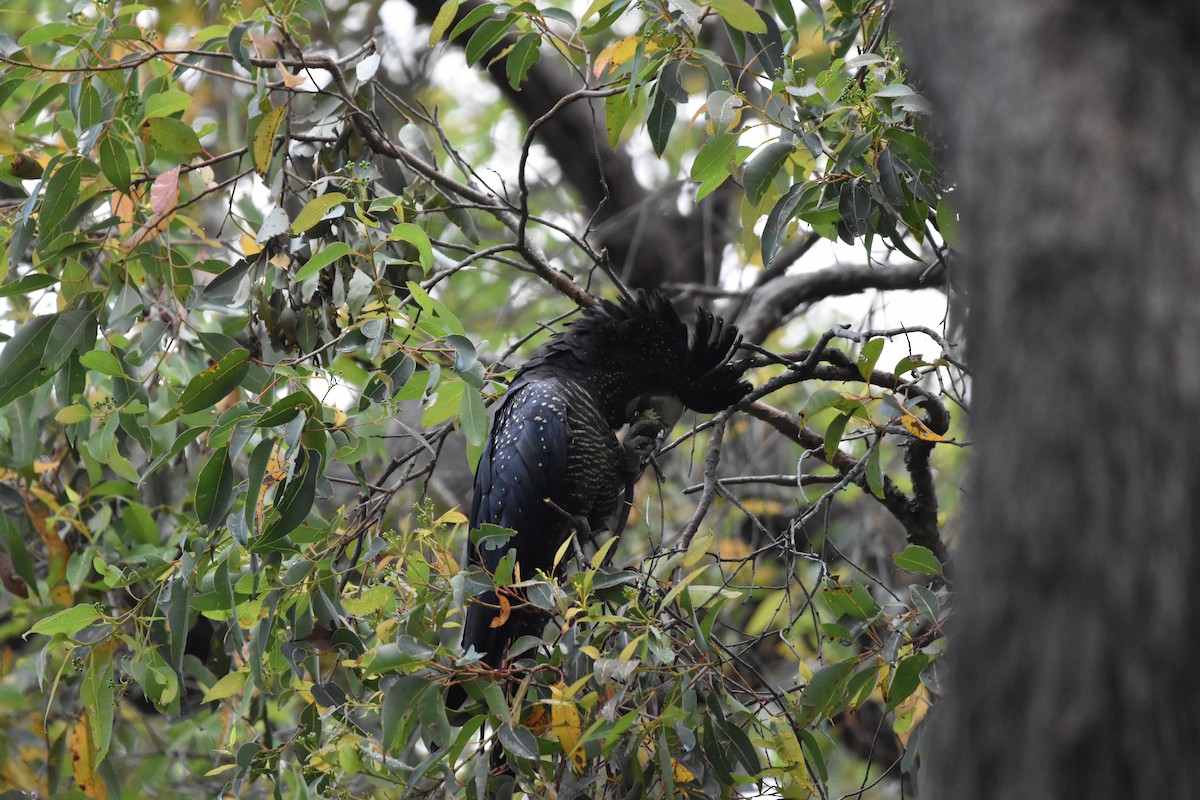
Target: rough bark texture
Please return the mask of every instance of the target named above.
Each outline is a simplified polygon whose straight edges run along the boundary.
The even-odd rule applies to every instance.
[[[974,369],[974,478],[958,582],[961,605],[954,629],[951,689],[935,727],[930,782],[922,796],[938,798],[1176,798],[1200,796],[1200,708],[1195,677],[1200,657],[1195,607],[1200,579],[1200,208],[1200,135],[1197,130],[1200,7],[1193,3],[1099,4],[1077,0],[934,0],[900,4],[902,37],[940,116],[960,200],[970,312],[969,345]]]

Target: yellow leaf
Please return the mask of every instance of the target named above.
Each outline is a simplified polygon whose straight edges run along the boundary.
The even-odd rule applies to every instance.
[[[552,725],[551,716],[545,704],[540,703],[533,706],[532,708],[522,721],[522,725],[526,728],[538,738],[544,738],[550,730]]]
[[[262,245],[258,244],[253,236],[247,235],[243,235],[241,239],[241,249],[245,256],[249,257],[255,255],[263,249]]]
[[[564,683],[560,682],[551,687],[552,700],[551,705],[552,731],[576,770],[581,772],[586,765],[586,755],[578,744],[581,733],[581,718],[577,707],[569,700],[565,699],[566,688]]]
[[[434,523],[434,527],[438,527],[442,525],[452,525],[463,524],[468,521],[467,517],[455,508],[448,511],[439,517]]]
[[[706,567],[700,567],[687,575],[678,583],[672,588],[664,598],[661,605],[665,608],[693,581],[701,575],[706,569]]]
[[[643,633],[637,636],[625,645],[618,657],[620,661],[627,661],[631,660],[635,651],[647,634]]]
[[[576,532],[572,531],[557,549],[553,562],[553,567],[556,571],[574,542]]]
[[[61,463],[61,457],[53,460],[44,460],[38,459],[34,461],[34,472],[37,474],[43,474],[57,469]]]
[[[73,776],[77,785],[88,797],[103,800],[107,797],[107,787],[96,773],[95,748],[86,710],[83,715],[68,734],[68,746],[71,756]]]
[[[695,775],[684,765],[677,760],[673,758],[671,760],[672,764],[674,783],[689,783],[695,781]]]
[[[931,430],[919,419],[905,410],[900,419],[901,424],[910,434],[919,439],[925,441],[940,442],[947,441],[947,438],[935,433]]]
[[[388,585],[380,584],[362,592],[361,597],[342,597],[342,606],[351,614],[355,616],[365,616],[382,610],[394,594],[394,588]]]
[[[310,200],[291,223],[291,231],[294,236],[303,233],[311,228],[319,222],[331,211],[348,200],[348,196],[340,192],[330,192]],[[262,124],[266,124],[265,120]]]
[[[455,18],[459,5],[459,0],[447,0],[440,8],[431,27],[428,43],[430,47],[434,47],[442,38]]]
[[[806,764],[801,746],[793,730],[789,724],[776,722],[773,727],[775,751],[787,776],[795,788],[810,795],[814,792],[814,788],[811,777]]]
[[[711,529],[707,529],[696,534],[688,546],[682,562],[685,568],[690,568],[703,559],[707,554],[709,548],[715,536],[715,532]]]
[[[593,70],[595,77],[599,78],[603,72],[616,67],[633,57],[641,40],[641,36],[629,36],[604,48],[597,56],[594,65]]]
[[[605,541],[593,556],[591,560],[591,565],[593,569],[599,569],[607,557],[609,553],[618,542],[618,537],[614,536]]]
[[[223,676],[204,694],[201,702],[205,703],[230,697],[243,689],[247,682],[249,675],[248,671],[230,672]]]
[[[252,137],[252,156],[255,170],[261,177],[265,177],[269,168],[275,139],[286,111],[286,105],[273,108],[264,114]]]
[[[265,473],[265,484],[282,482],[287,476],[287,471],[286,460],[284,454],[280,448],[276,446],[273,450],[269,458]]]

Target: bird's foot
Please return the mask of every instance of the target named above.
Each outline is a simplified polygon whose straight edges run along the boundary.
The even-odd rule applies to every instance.
[[[583,556],[582,546],[586,542],[596,548],[596,535],[606,528],[594,529],[586,517],[572,514],[547,498],[544,502],[567,521],[570,529],[575,534],[575,547],[578,555],[582,560]]]
[[[658,449],[661,438],[667,427],[656,417],[646,416],[638,419],[631,424],[622,442],[625,458],[626,474],[634,478],[640,475]]]

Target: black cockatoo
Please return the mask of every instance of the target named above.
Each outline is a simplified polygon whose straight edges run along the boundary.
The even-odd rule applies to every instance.
[[[603,301],[549,339],[519,370],[497,411],[476,472],[469,523],[472,530],[487,522],[517,532],[497,549],[469,547],[468,560],[492,573],[509,550],[516,549],[516,565],[523,580],[553,569],[555,555],[572,530],[605,528],[622,505],[620,497],[641,471],[655,446],[657,432],[672,427],[685,407],[712,414],[738,402],[752,387],[741,379],[746,366],[731,360],[740,340],[736,329],[699,307],[691,334],[666,296],[656,291],[639,291],[617,303]],[[501,613],[496,592],[487,592],[468,603],[462,641],[464,649],[475,648],[492,669],[502,665],[509,645],[521,635],[540,633],[545,615],[514,607],[503,624],[492,625]],[[460,707],[467,696],[461,685],[453,685],[446,700],[450,708]],[[622,446],[617,431],[635,421]]]

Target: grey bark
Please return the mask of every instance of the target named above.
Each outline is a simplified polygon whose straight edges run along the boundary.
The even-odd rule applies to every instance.
[[[1195,609],[1200,570],[1200,143],[1197,130],[1200,7],[1193,3],[1108,4],[1069,0],[932,0],[899,5],[902,38],[941,120],[961,214],[970,309],[968,339],[974,371],[974,472],[958,578],[960,611],[953,627],[950,690],[933,727],[930,798],[1179,798],[1200,796],[1200,701],[1195,678],[1200,655]]]

